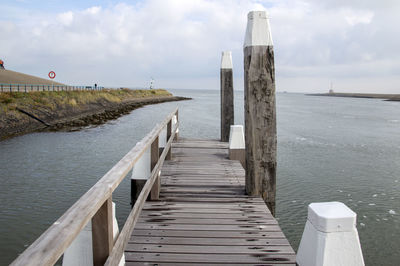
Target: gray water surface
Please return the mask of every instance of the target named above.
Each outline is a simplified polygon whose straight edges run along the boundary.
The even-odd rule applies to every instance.
[[[296,250],[306,221],[307,205],[312,202],[341,200],[358,214],[357,223],[366,265],[399,265],[400,259],[400,225],[400,102],[384,102],[376,99],[362,99],[327,97],[314,97],[288,93],[277,95],[278,135],[277,217],[281,226],[292,245]],[[174,95],[194,97],[192,101],[173,102],[143,107],[134,111],[130,114],[100,126],[75,132],[35,133],[0,142],[0,265],[7,265],[43,232],[93,185],[143,137],[175,107],[179,105],[180,136],[192,138],[219,138],[219,91],[209,91],[175,90]],[[130,209],[129,178],[126,178],[112,197],[117,204],[118,221],[122,224]],[[235,92],[235,123],[243,125],[243,92]]]

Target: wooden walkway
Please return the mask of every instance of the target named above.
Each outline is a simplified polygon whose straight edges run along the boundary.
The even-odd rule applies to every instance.
[[[228,150],[227,144],[215,141],[181,140],[173,144],[173,160],[165,162],[162,169],[160,201],[147,201],[125,250],[126,265],[187,265],[222,264],[295,265],[295,254],[276,221],[270,213],[262,199],[246,196],[244,191],[245,173],[239,162],[227,159]]]

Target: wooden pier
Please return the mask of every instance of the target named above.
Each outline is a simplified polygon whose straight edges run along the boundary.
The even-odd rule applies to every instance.
[[[261,197],[250,197],[245,195],[245,173],[239,161],[228,160],[228,144],[216,141],[180,140],[173,144],[173,159],[164,163],[161,172],[161,189],[159,201],[147,201],[144,206],[134,230],[125,249],[126,265],[177,265],[182,264],[189,265],[220,264],[295,265],[295,254],[276,221],[269,211]]]
[[[139,142],[111,169],[68,210],[15,260],[11,265],[54,265],[71,245],[80,242],[78,250],[91,248],[86,252],[76,256],[76,262],[72,265],[87,265],[81,261],[93,260],[93,265],[122,265],[124,258],[126,265],[197,265],[212,264],[295,265],[295,254],[281,230],[277,222],[271,214],[261,196],[247,196],[245,192],[245,172],[239,161],[228,160],[228,143],[209,140],[193,140],[177,139],[179,123],[177,108]],[[132,169],[144,162],[141,167],[149,167],[148,176],[121,231],[116,233],[113,225],[112,194]],[[82,233],[86,234],[86,243],[79,240]],[[89,224],[91,228],[88,239],[86,228]],[[142,159],[149,155],[148,161]]]

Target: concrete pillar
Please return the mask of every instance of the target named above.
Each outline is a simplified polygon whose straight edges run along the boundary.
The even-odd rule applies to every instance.
[[[273,215],[275,214],[276,169],[276,149],[277,145],[276,128],[275,85],[274,56],[273,45],[267,13],[264,11],[253,11],[248,14],[248,20],[244,45],[244,84],[245,106],[245,131],[246,153],[246,192],[250,195],[261,195]]]
[[[222,52],[220,75],[221,89],[220,87],[221,107],[221,141],[226,143],[229,139],[230,126],[234,124],[234,114],[233,91],[233,74],[232,57],[230,51]]]
[[[311,203],[308,208],[308,217],[297,254],[296,261],[299,266],[345,266],[349,265],[356,266],[362,266],[364,263],[361,247],[356,226],[356,213],[354,212],[344,204],[340,202],[325,202],[321,203]]]

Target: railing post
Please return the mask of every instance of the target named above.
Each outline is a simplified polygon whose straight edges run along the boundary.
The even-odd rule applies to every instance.
[[[275,215],[276,171],[276,149],[277,145],[276,128],[275,85],[274,56],[273,46],[268,17],[266,11],[254,11],[248,13],[248,21],[244,45],[244,71],[245,123],[246,161],[246,192],[250,195],[261,195],[273,215]]]
[[[220,73],[220,95],[221,99],[220,100],[221,104],[220,108],[221,124],[221,141],[226,143],[229,139],[230,126],[234,124],[234,103],[233,98],[234,100],[233,89],[233,76],[232,57],[230,51],[222,52],[221,66]]]
[[[168,122],[167,127],[167,134],[166,138],[167,138],[166,142],[168,142],[172,134],[172,119]],[[165,160],[171,160],[172,158],[172,144],[165,158]]]
[[[104,203],[93,217],[92,220],[92,233],[93,255],[93,266],[104,265],[104,264],[112,250],[113,246],[113,225],[112,204],[112,200],[110,196]]]
[[[159,159],[159,136],[157,136],[151,145],[151,164],[150,171],[152,172]],[[160,173],[157,173],[157,177],[155,181],[151,190],[151,194],[150,199],[153,200],[157,200],[159,199],[160,187],[161,186],[160,179]]]

